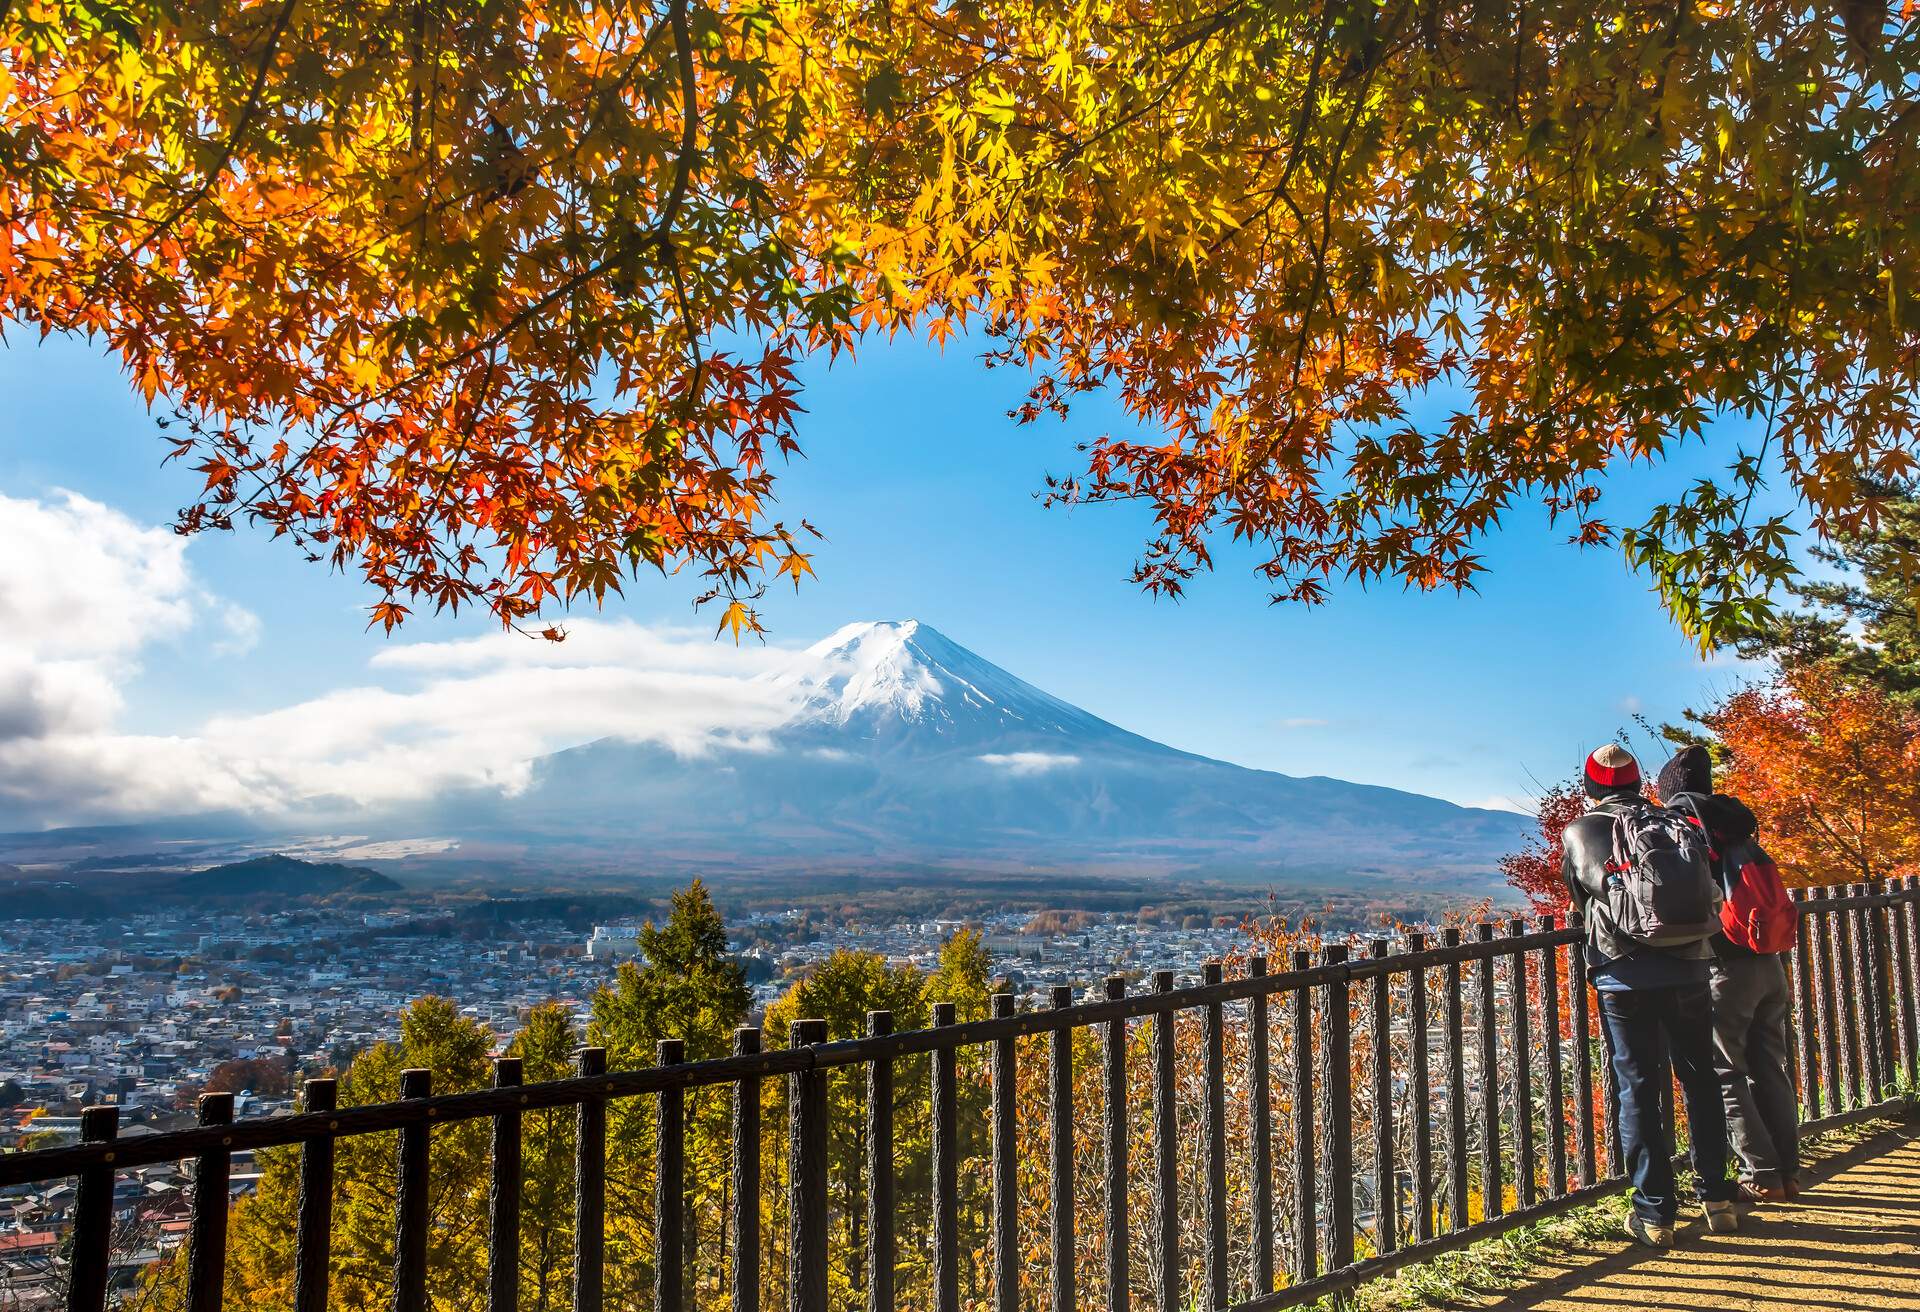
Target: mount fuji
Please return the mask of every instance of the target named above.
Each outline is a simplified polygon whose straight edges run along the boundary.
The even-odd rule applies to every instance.
[[[1218,877],[1444,875],[1491,882],[1495,858],[1518,843],[1527,818],[1378,787],[1250,769],[1177,750],[1123,729],[1029,684],[921,622],[850,624],[759,680],[786,715],[774,728],[687,755],[654,743],[606,738],[539,758],[527,786],[512,797],[447,802],[433,821],[475,847],[621,856],[657,870],[743,862],[796,869],[882,865],[1006,871],[1062,869]]]

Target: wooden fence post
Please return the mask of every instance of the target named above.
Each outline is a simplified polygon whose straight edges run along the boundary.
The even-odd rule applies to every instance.
[[[1129,1312],[1129,1251],[1131,1243],[1128,1195],[1127,1020],[1123,1017],[1109,1021],[1103,1029],[1104,1085],[1103,1127],[1106,1141],[1106,1194],[1105,1237],[1108,1283],[1108,1312]],[[1126,980],[1116,975],[1105,982],[1105,997],[1113,1002],[1126,996]]]
[[[193,1183],[187,1302],[189,1312],[220,1312],[224,1299],[224,1280],[230,1199],[231,1152],[225,1147],[229,1137],[220,1148],[201,1153],[196,1160]],[[198,1121],[202,1127],[231,1126],[234,1110],[233,1093],[202,1093],[198,1100]]]
[[[1251,1281],[1253,1297],[1258,1298],[1272,1292],[1274,1275],[1274,1205],[1272,1171],[1272,1122],[1268,994],[1259,991],[1249,999],[1250,1203]],[[1257,954],[1248,960],[1249,977],[1263,980],[1268,974],[1267,958]]]
[[[990,1169],[992,1182],[991,1243],[994,1312],[1017,1312],[1020,1265],[1018,1241],[1017,1088],[1017,1056],[1015,1040],[1010,1036],[994,1040],[990,1055]],[[1003,1019],[1014,1016],[1016,998],[1009,992],[998,992],[991,999],[992,1016]]]
[[[730,1312],[760,1312],[760,1258],[762,1199],[761,1095],[762,1081],[758,1075],[744,1075],[733,1085],[731,1115],[730,1239],[733,1258],[730,1276]],[[744,1026],[735,1029],[732,1051],[735,1057],[750,1057],[762,1052],[762,1034],[759,1028]]]
[[[297,1207],[294,1312],[326,1312],[328,1302],[335,1150],[332,1133],[323,1133],[302,1144],[300,1184]],[[302,1111],[310,1114],[331,1113],[336,1109],[337,1085],[332,1077],[305,1080]]]
[[[492,1121],[492,1159],[489,1204],[489,1312],[517,1312],[519,1301],[520,1261],[519,1247],[523,1176],[521,1112],[512,1110],[495,1114]],[[503,1055],[493,1060],[493,1087],[498,1090],[520,1088],[523,1078],[522,1059]]]
[[[395,1238],[393,1312],[427,1312],[427,1244],[429,1236],[430,1127],[424,1114],[399,1130],[397,1153],[396,1234]],[[431,1096],[432,1072],[421,1068],[409,1068],[400,1073],[400,1092],[403,1102],[423,1102]]]
[[[1329,1212],[1327,1220],[1329,1269],[1338,1270],[1354,1262],[1354,1230],[1350,1021],[1350,987],[1346,965],[1348,954],[1345,944],[1329,944],[1322,948],[1322,965],[1342,969],[1323,986],[1326,1011],[1323,1051],[1323,1087],[1327,1102]]]
[[[656,1094],[655,1141],[655,1277],[654,1312],[680,1312],[684,1304],[685,1266],[685,1090],[677,1084],[663,1088]],[[682,1064],[686,1058],[683,1039],[659,1039],[656,1044],[656,1066],[664,1068]]]
[[[877,1056],[867,1064],[866,1133],[868,1189],[868,1287],[867,1312],[893,1312],[895,1301],[896,1225],[896,1191],[893,1059]],[[875,1039],[893,1034],[893,1013],[888,1009],[867,1012],[867,1035]]]
[[[1425,968],[1416,966],[1407,973],[1407,1006],[1410,1036],[1409,1098],[1414,1116],[1412,1131],[1414,1213],[1413,1222],[1415,1243],[1433,1239],[1434,1189],[1432,1155],[1432,1123],[1429,1062],[1427,975]],[[1428,945],[1425,934],[1415,932],[1406,937],[1406,951],[1411,954],[1423,953]]]
[[[827,1226],[828,1222],[827,1101],[826,1073],[812,1065],[793,1071],[788,1078],[789,1175],[788,1182],[788,1306],[789,1312],[826,1312],[828,1291]],[[788,1046],[797,1050],[827,1042],[827,1025],[824,1019],[810,1018],[791,1021]]]
[[[102,1312],[105,1306],[110,1264],[115,1173],[112,1164],[114,1153],[108,1150],[105,1165],[88,1168],[79,1175],[74,1208],[73,1235],[66,1306],[69,1312]],[[94,1105],[81,1109],[81,1142],[89,1144],[111,1143],[117,1138],[119,1107],[111,1105]]]
[[[573,1312],[600,1312],[604,1298],[604,1261],[606,1105],[603,1099],[589,1095],[582,1098],[576,1109],[575,1176],[575,1244],[573,1278]],[[603,1047],[582,1047],[575,1054],[575,1073],[578,1078],[592,1078],[605,1074],[607,1053]]]

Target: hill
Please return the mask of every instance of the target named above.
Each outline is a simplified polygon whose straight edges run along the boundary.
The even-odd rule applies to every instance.
[[[328,897],[344,895],[380,895],[399,892],[401,884],[369,868],[335,863],[313,863],[277,854],[212,867],[172,879],[159,890],[171,895],[194,900],[242,900],[266,897]]]

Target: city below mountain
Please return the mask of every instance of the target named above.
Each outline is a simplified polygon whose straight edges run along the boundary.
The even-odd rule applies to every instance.
[[[889,871],[914,880],[1058,873],[1348,887],[1371,881],[1489,891],[1497,885],[1496,858],[1519,845],[1528,818],[1380,787],[1255,770],[1177,750],[1120,728],[1036,688],[917,621],[850,624],[761,679],[756,691],[789,710],[776,729],[739,738],[714,737],[698,752],[616,737],[592,741],[532,761],[528,785],[514,792],[474,789],[416,807],[325,822],[333,828],[295,833],[254,818],[226,816],[0,837],[0,859],[77,869],[195,868],[261,851],[377,864],[414,873],[484,871],[534,877],[755,873],[768,876]]]

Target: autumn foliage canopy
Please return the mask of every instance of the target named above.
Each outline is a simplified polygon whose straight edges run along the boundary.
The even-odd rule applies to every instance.
[[[1791,667],[1776,681],[1740,690],[1698,718],[1718,739],[1724,755],[1715,787],[1744,799],[1760,818],[1762,839],[1790,885],[1846,884],[1913,872],[1920,859],[1920,712],[1890,699],[1883,691],[1828,664]]]
[[[0,323],[92,333],[117,355],[198,477],[184,530],[254,521],[369,581],[387,627],[416,607],[479,603],[519,625],[555,601],[602,597],[638,568],[701,573],[738,633],[767,579],[810,573],[809,525],[773,514],[774,468],[796,446],[801,363],[904,330],[939,342],[962,330],[1032,380],[1022,420],[1060,412],[1093,388],[1121,397],[1140,428],[1092,438],[1054,497],[1144,502],[1154,525],[1135,574],[1145,588],[1177,593],[1222,533],[1255,543],[1275,597],[1314,602],[1339,578],[1468,587],[1481,538],[1516,502],[1536,503],[1576,542],[1621,545],[1689,628],[1709,640],[1751,620],[1788,566],[1786,517],[1749,515],[1752,487],[1772,467],[1821,531],[1870,523],[1877,504],[1860,480],[1911,473],[1920,302],[1915,25],[1875,5],[1540,3],[1014,0],[904,7],[859,0],[505,0],[484,6],[239,0],[29,0],[0,7]],[[1605,513],[1604,475],[1620,461],[1657,460],[1727,411],[1765,418],[1766,444],[1631,524]]]
[[[1561,838],[1567,825],[1584,814],[1590,804],[1578,779],[1547,788],[1534,808],[1539,830],[1526,836],[1520,850],[1500,858],[1499,869],[1509,885],[1524,896],[1535,915],[1565,915],[1570,901],[1562,873],[1564,851]]]

